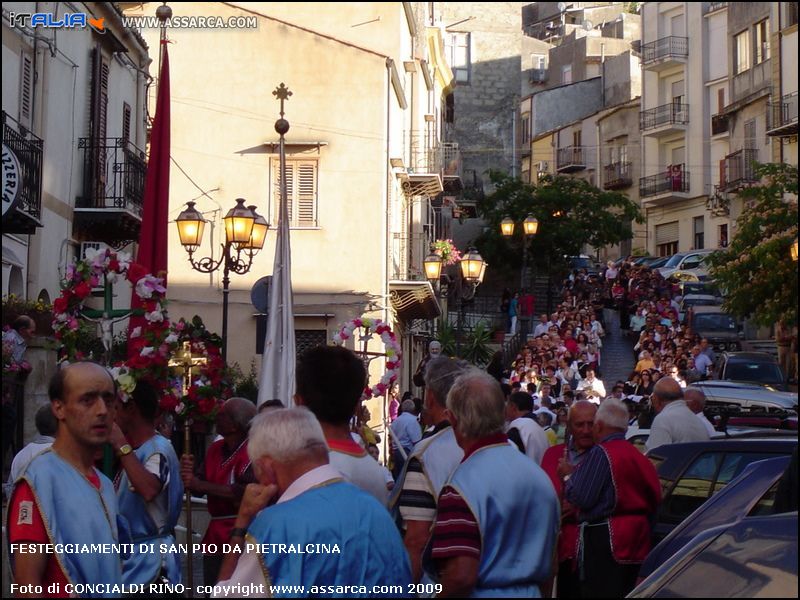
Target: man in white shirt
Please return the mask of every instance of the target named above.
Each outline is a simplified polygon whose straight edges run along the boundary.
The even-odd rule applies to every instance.
[[[696,370],[703,374],[709,374],[709,369],[713,366],[713,362],[707,354],[703,353],[699,345],[695,345],[691,351],[693,359],[694,358]]]
[[[525,454],[537,464],[541,464],[542,457],[549,446],[547,436],[544,430],[539,424],[533,409],[533,400],[529,394],[522,392],[515,392],[510,395],[506,404],[506,418],[508,422],[506,432],[510,440]]]
[[[47,404],[39,408],[35,416],[35,425],[39,435],[17,453],[11,464],[9,477],[5,488],[6,494],[9,498],[15,482],[23,473],[33,458],[45,450],[52,446],[58,426],[58,422],[52,412],[51,404]]]
[[[606,391],[603,382],[595,377],[595,371],[589,368],[586,372],[586,376],[578,385],[577,390],[586,392],[587,399],[596,404],[599,404],[602,399],[606,397]]]
[[[389,500],[384,475],[380,467],[350,435],[350,420],[356,413],[367,377],[364,364],[351,350],[338,346],[318,346],[308,350],[299,358],[296,369],[296,404],[307,408],[318,418],[330,450],[330,465],[338,470],[346,480],[370,493],[385,506]]]
[[[648,451],[666,444],[696,441],[704,441],[710,439],[710,435],[706,428],[689,408],[684,400],[683,391],[675,380],[669,377],[663,377],[655,385],[651,400],[654,409],[658,413],[652,423],[649,436],[646,445]]]
[[[402,412],[392,423],[390,427],[392,435],[392,442],[395,448],[393,452],[393,476],[397,479],[407,458],[413,449],[415,444],[421,439],[422,433],[419,422],[415,413],[415,405],[414,401],[409,399],[402,402],[401,407]],[[401,453],[399,448],[403,448]]]
[[[547,334],[552,323],[549,322],[546,314],[541,314],[540,317],[540,322],[535,326],[533,334],[534,338],[537,338],[544,334]]]
[[[699,389],[689,387],[684,392],[684,399],[688,407],[696,416],[704,426],[709,434],[710,437],[717,433],[713,425],[704,414],[704,409],[706,402],[706,397],[703,391]]]
[[[214,597],[227,596],[224,586],[235,583],[243,586],[306,586],[306,594],[315,586],[324,590],[330,586],[363,585],[369,589],[390,581],[406,589],[411,582],[410,563],[398,531],[388,512],[368,494],[342,479],[340,473],[328,463],[329,454],[322,428],[311,413],[301,408],[282,409],[259,415],[254,419],[249,436],[248,449],[259,483],[249,485],[242,500],[230,539],[236,550],[227,555],[220,572],[220,582]],[[277,494],[278,503],[267,508],[267,504]]]

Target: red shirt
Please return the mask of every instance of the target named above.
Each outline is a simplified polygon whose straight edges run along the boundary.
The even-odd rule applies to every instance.
[[[33,492],[27,481],[21,480],[14,490],[8,510],[8,535],[9,543],[33,543],[50,544],[55,543],[48,534]],[[70,582],[57,559],[57,555],[53,553],[49,555],[41,583],[44,587],[43,593],[44,597],[71,597],[65,590],[65,585]],[[101,481],[96,472],[92,471],[91,475],[86,478],[96,489],[101,490]],[[48,593],[47,586],[53,583],[58,583],[58,593]]]

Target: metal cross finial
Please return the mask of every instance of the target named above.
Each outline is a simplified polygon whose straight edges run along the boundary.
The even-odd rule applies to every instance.
[[[280,114],[282,118],[284,115],[284,101],[288,100],[291,95],[292,97],[292,92],[286,87],[284,83],[281,83],[280,86],[273,91],[274,96],[281,101]]]

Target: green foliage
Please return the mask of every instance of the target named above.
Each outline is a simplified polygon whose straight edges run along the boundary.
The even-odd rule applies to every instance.
[[[440,319],[437,324],[436,334],[434,340],[438,341],[442,346],[442,353],[447,356],[455,356],[456,342],[456,332],[454,326],[444,319]]]
[[[489,361],[492,355],[492,351],[489,346],[492,336],[492,329],[489,324],[484,321],[480,321],[467,336],[464,344],[462,347],[462,357],[474,365],[481,367],[485,366]]]
[[[255,403],[258,398],[258,379],[255,366],[255,360],[253,359],[248,373],[244,374],[238,363],[234,363],[230,368],[231,377],[233,381],[234,392],[234,396],[246,398]]]
[[[728,291],[723,307],[729,312],[741,318],[747,317],[760,325],[770,325],[782,320],[788,327],[797,323],[797,264],[790,257],[790,246],[798,234],[798,201],[785,199],[786,194],[798,195],[798,167],[784,164],[758,165],[757,173],[763,180],[761,184],[742,191],[745,201],[751,201],[737,220],[736,232],[727,249],[714,253],[709,259],[711,275],[719,287]]]
[[[524,234],[520,223],[531,213],[539,222],[538,233],[527,241],[529,264],[544,272],[551,267],[555,272],[565,266],[564,257],[578,255],[586,244],[599,248],[633,238],[630,222],[643,222],[643,218],[636,204],[622,193],[603,191],[583,180],[559,176],[554,178],[547,177],[536,187],[504,173],[493,171],[489,174],[496,190],[477,204],[478,212],[489,228],[475,241],[480,253],[489,264],[508,278],[517,274],[522,263]],[[500,232],[500,222],[508,216],[518,224],[511,239],[504,238]]]
[[[4,326],[9,325],[18,317],[24,315],[28,316],[33,319],[36,324],[36,335],[41,336],[50,336],[53,334],[52,325],[52,305],[46,303],[41,300],[25,300],[13,294],[10,294],[2,297],[2,322]]]

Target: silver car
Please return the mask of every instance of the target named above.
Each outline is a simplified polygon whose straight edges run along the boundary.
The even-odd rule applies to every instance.
[[[791,392],[781,392],[764,385],[717,380],[694,382],[690,387],[700,389],[705,393],[708,406],[734,406],[749,412],[797,412],[798,394]]]

